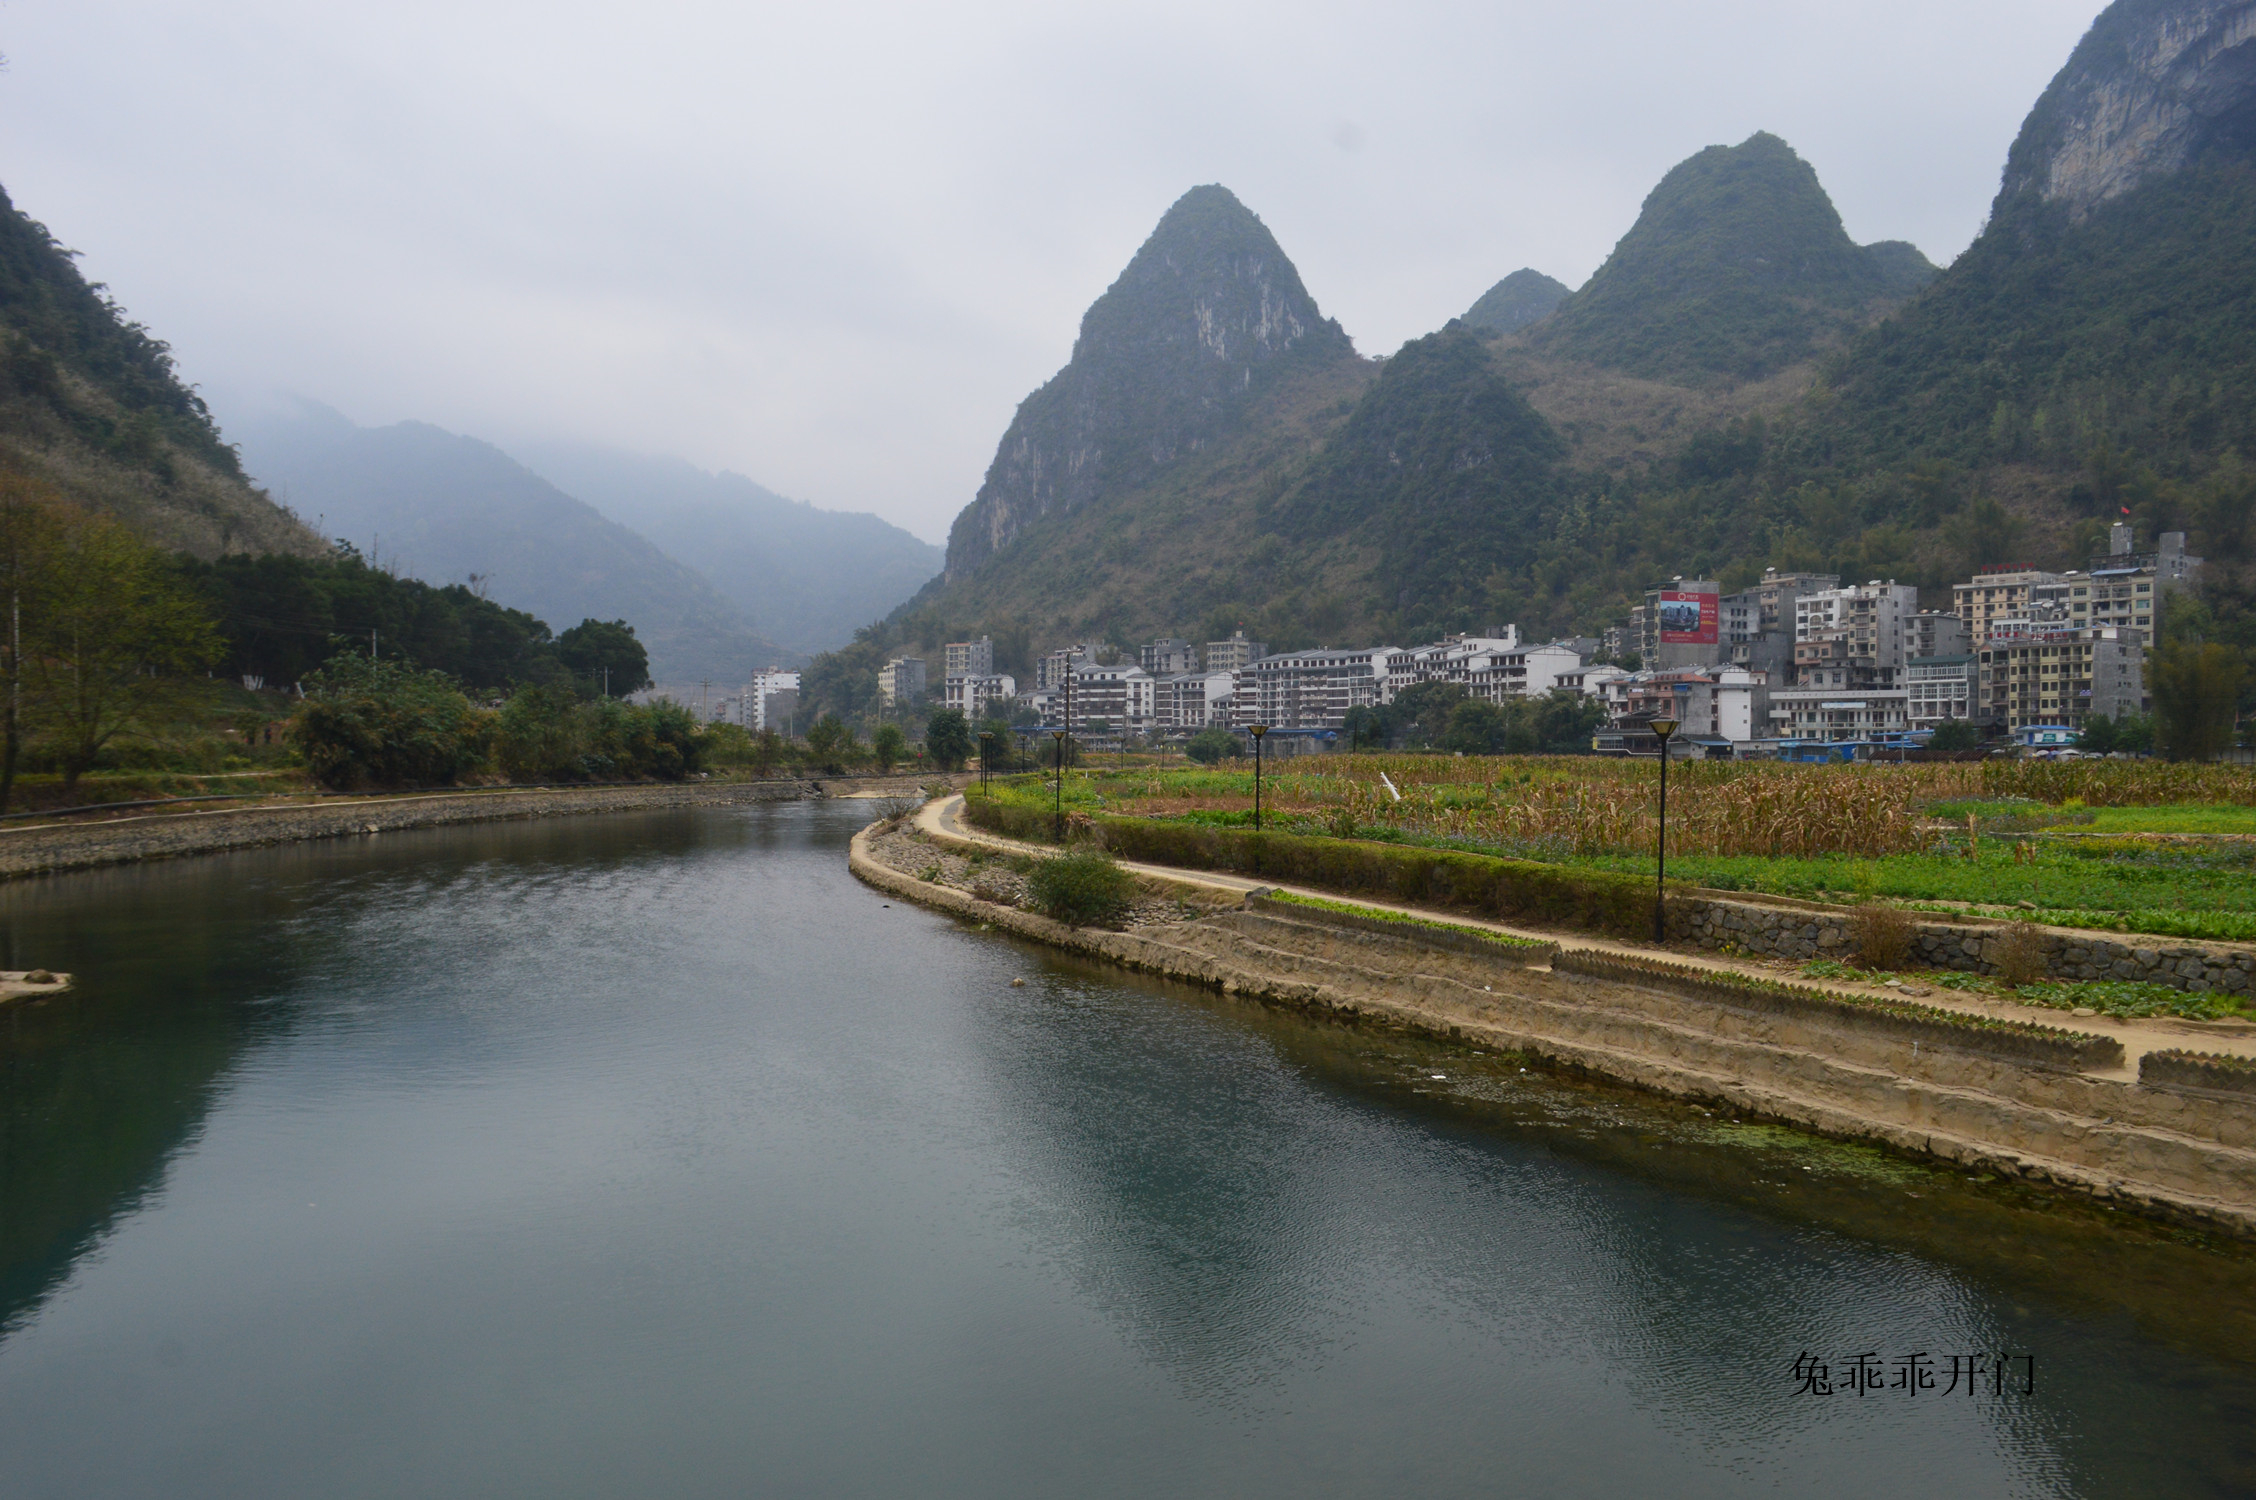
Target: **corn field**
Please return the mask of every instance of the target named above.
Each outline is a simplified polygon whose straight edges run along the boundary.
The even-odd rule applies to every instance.
[[[2256,805],[2256,774],[2239,767],[2142,762],[1990,762],[1817,766],[1689,761],[1670,765],[1669,848],[1684,855],[1803,857],[1834,855],[1869,857],[1917,851],[1933,837],[1922,827],[1930,804],[1953,799],[2015,797],[2053,803],[2080,797],[2088,807],[2213,801]],[[1652,761],[1360,755],[1294,759],[1264,777],[1264,805],[1274,817],[1321,824],[1339,832],[1378,826],[1554,856],[1653,852],[1659,770]],[[1241,771],[1122,777],[1104,786],[1109,808],[1151,816],[1246,808],[1251,800]]]

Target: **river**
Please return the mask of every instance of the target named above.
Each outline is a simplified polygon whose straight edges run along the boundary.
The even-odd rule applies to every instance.
[[[1008,1496],[2223,1495],[2256,1493],[2256,1257],[2016,1188],[1548,1074],[1460,1047],[1332,1026],[1079,964],[881,896],[848,876],[844,846],[867,808],[814,802],[398,833],[22,882],[4,888],[4,964],[75,970],[76,995],[0,1011],[0,1489],[11,1496]],[[1981,1382],[1945,1392],[1954,1359],[1980,1356]]]

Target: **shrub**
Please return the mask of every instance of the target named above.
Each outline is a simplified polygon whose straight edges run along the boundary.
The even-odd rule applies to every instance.
[[[1239,754],[1238,742],[1228,731],[1217,726],[1209,726],[1190,738],[1184,751],[1191,760],[1203,764],[1214,764]]]
[[[1904,968],[1912,956],[1916,927],[1910,914],[1897,907],[1877,902],[1869,902],[1857,908],[1853,916],[1853,927],[1859,956],[1866,968],[1892,971]]]
[[[1641,938],[1651,934],[1653,887],[1644,877],[1455,851],[1102,815],[1086,820],[1103,835],[1109,849],[1126,858],[1187,868],[1231,871],[1291,881],[1341,893],[1381,895],[1405,902],[1453,906],[1499,917]],[[1014,837],[1048,839],[1052,823],[1047,811],[973,795],[966,797],[967,816],[977,826]]]
[[[307,680],[307,694],[291,724],[289,734],[316,780],[336,790],[365,786],[450,785],[484,761],[491,717],[473,706],[450,677],[396,660],[378,661],[348,653],[334,658]]]
[[[1995,965],[2000,980],[2011,989],[2033,983],[2048,975],[2043,937],[2034,924],[2025,920],[2013,923],[1998,941]]]
[[[1109,853],[1093,848],[1083,848],[1039,862],[1027,878],[1028,895],[1035,910],[1071,926],[1114,925],[1126,914],[1133,895],[1133,879]]]

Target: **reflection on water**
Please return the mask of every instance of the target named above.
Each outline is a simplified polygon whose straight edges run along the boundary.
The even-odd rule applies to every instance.
[[[0,1441],[18,1494],[996,1494],[1745,1493],[2235,1494],[2256,1491],[2252,1258],[1995,1183],[1540,1073],[1463,1047],[1317,1024],[1061,959],[880,898],[842,871],[855,807],[810,805],[497,826],[238,855],[7,888],[9,959],[78,970],[80,994],[0,1015]],[[2031,1396],[1797,1395],[1790,1366],[1805,1349],[1821,1357],[2033,1353]]]

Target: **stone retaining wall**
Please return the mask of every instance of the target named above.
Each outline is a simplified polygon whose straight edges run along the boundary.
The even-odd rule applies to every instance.
[[[2038,927],[2047,974],[2057,979],[2146,981],[2192,992],[2225,991],[2243,995],[2256,989],[2256,950],[2218,945],[2196,945],[2127,935],[2116,939],[2085,931]],[[1670,935],[1710,949],[1729,949],[1801,960],[1820,958],[1853,959],[1856,948],[1853,912],[1780,907],[1708,897],[1677,897],[1669,902]],[[1914,960],[1925,967],[1994,974],[2007,924],[1983,921],[1919,923]]]

